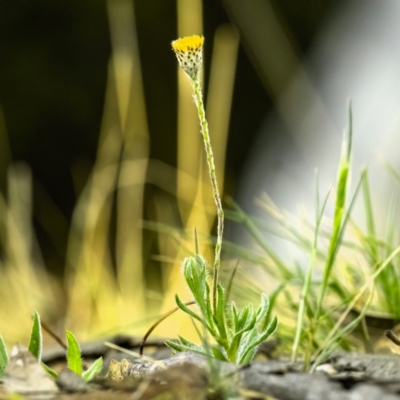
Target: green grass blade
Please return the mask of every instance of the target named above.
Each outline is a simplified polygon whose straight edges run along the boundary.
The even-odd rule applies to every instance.
[[[41,358],[42,348],[42,334],[41,330],[40,317],[37,311],[35,309],[34,311],[33,318],[33,322],[30,339],[28,349],[33,356],[40,362]]]
[[[315,360],[312,367],[311,372],[315,371],[318,366],[325,361],[328,356],[337,348],[339,343],[343,340],[345,336],[349,335],[361,322],[365,315],[372,300],[373,294],[373,288],[371,288],[371,291],[365,304],[358,317],[356,318],[343,328],[337,331],[324,346]]]
[[[3,339],[1,335],[0,336],[0,378],[2,378],[4,376],[5,370],[7,366],[8,362],[8,356],[5,344]]]
[[[295,337],[292,350],[292,362],[296,361],[297,356],[303,329],[306,307],[310,293],[310,290],[314,267],[316,260],[318,248],[318,241],[320,225],[323,217],[329,195],[329,191],[325,199],[321,211],[319,209],[319,193],[318,176],[316,176],[316,219],[314,236],[314,240],[311,251],[308,267],[306,273],[299,306]]]
[[[368,177],[368,173],[369,172],[365,171],[365,176],[362,182],[363,195],[365,212],[367,227],[367,233],[370,238],[376,238],[376,233],[375,224],[372,205],[371,196],[369,185]],[[368,242],[368,246],[371,254],[372,263],[374,264],[378,261],[377,259],[378,253],[376,243],[374,240]]]
[[[388,272],[386,275],[386,271],[383,271],[384,277],[383,279],[387,282],[391,282],[390,291],[384,289],[384,290],[379,291],[379,298],[382,309],[383,309],[392,314],[392,317],[396,320],[400,318],[400,280],[398,274],[398,263],[392,262],[388,267]],[[395,245],[396,238],[395,237],[397,225],[396,210],[397,199],[392,197],[390,204],[387,219],[385,238],[385,242],[387,245],[385,248],[385,255],[387,258]]]
[[[83,371],[81,353],[79,345],[75,337],[71,332],[67,330],[66,332],[67,346],[67,361],[69,369],[73,372],[81,376]]]
[[[344,216],[345,216],[345,206],[350,165],[350,161],[352,137],[352,119],[351,104],[349,104],[348,115],[348,126],[343,139],[342,153],[338,169],[337,192],[336,198],[332,232],[329,245],[327,260],[324,268],[323,279],[318,298],[316,316],[317,321],[320,314],[334,263],[336,259],[337,252],[341,241],[346,223]]]
[[[316,356],[315,353],[313,359],[318,355],[325,346],[332,338],[336,334],[345,318],[350,312],[360,299],[369,286],[374,284],[376,279],[388,266],[391,262],[400,252],[400,246],[398,246],[386,259],[372,275],[368,277],[366,281],[363,286],[359,289],[357,293],[353,298],[347,305],[345,312],[343,312],[341,316],[332,329],[330,329],[329,333],[322,343],[317,351]]]
[[[82,374],[83,379],[88,382],[92,380],[96,374],[100,373],[103,366],[103,361],[102,357],[100,357]]]

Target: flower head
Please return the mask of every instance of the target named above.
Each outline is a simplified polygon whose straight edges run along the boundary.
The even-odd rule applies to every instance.
[[[184,72],[188,75],[190,79],[197,80],[199,76],[199,72],[201,68],[202,64],[202,50],[204,41],[204,37],[196,35],[191,36],[178,39],[172,42],[172,47],[177,57],[179,63]]]

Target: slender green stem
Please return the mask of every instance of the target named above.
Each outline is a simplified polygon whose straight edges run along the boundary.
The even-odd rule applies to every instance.
[[[215,248],[215,255],[213,273],[212,298],[213,310],[215,314],[217,303],[217,295],[218,273],[221,261],[221,252],[224,222],[224,213],[218,187],[213,153],[209,133],[207,120],[206,120],[201,88],[199,79],[190,79],[194,92],[195,101],[198,111],[203,139],[205,147],[208,170],[209,173],[213,191],[213,196],[217,209],[217,216],[218,220],[217,229],[217,242]]]

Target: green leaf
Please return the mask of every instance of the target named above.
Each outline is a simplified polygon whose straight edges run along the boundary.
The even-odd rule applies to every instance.
[[[31,334],[28,349],[33,356],[40,362],[41,358],[42,348],[42,334],[41,330],[40,317],[37,311],[35,310],[34,309],[33,316],[33,322]]]
[[[262,293],[261,296],[261,304],[257,311],[257,323],[261,321],[268,315],[270,307],[270,302],[269,298],[266,294]]]
[[[220,335],[223,340],[228,338],[227,337],[225,322],[225,295],[224,290],[220,284],[218,284],[217,287],[217,301],[216,318],[216,322]]]
[[[165,340],[165,344],[172,349],[176,351],[181,352],[189,351],[187,347],[176,342],[168,340]]]
[[[66,332],[67,346],[67,361],[69,369],[74,372],[80,376],[82,375],[82,361],[80,348],[78,343],[75,337],[71,332],[67,330]]]
[[[103,361],[102,357],[100,357],[82,374],[83,379],[88,382],[92,380],[96,374],[100,373],[101,370],[103,366]]]
[[[252,347],[257,346],[267,339],[270,335],[274,333],[277,327],[278,323],[277,317],[275,316],[268,326],[266,330],[258,336],[252,344]]]
[[[207,266],[206,262],[202,256],[196,255],[195,256],[189,257],[184,260],[183,267],[183,273],[186,281],[196,301],[204,314],[206,314],[206,308],[205,299],[207,290],[205,286],[207,285]]]
[[[248,353],[254,348],[264,341],[276,330],[278,321],[276,317],[274,317],[272,321],[270,323],[265,331],[257,336],[256,338],[252,340],[247,344],[243,346],[243,349],[239,357],[239,364],[243,364],[244,362],[248,363],[252,360],[249,361]]]
[[[198,295],[198,288],[196,284],[197,277],[196,268],[194,257],[187,257],[183,262],[183,274],[187,284],[189,288],[193,294],[196,299]]]
[[[178,336],[178,337],[180,341],[184,346],[191,347],[196,347],[197,345],[190,341],[179,335]]]
[[[51,368],[47,366],[47,365],[42,362],[41,363],[42,366],[49,375],[52,376],[53,379],[57,379],[58,378],[58,374]]]
[[[205,288],[205,303],[206,313],[205,315],[207,322],[211,328],[211,329],[215,331],[215,327],[212,310],[211,306],[210,295],[210,289],[208,284],[206,281]]]
[[[175,294],[175,300],[177,305],[180,309],[194,318],[202,323],[203,323],[203,321],[200,316],[199,316],[182,302],[177,294],[176,296]]]
[[[239,331],[236,334],[235,332],[235,336],[237,336],[241,335],[246,332],[254,328],[254,327],[256,323],[256,313],[252,310],[251,309],[251,313],[248,314],[248,319],[245,326]]]
[[[232,322],[232,328],[235,333],[238,329],[238,317],[239,319],[238,313],[238,309],[235,303],[232,300],[231,304]]]
[[[249,317],[249,315],[252,311],[254,312],[252,303],[249,303],[248,305],[243,308],[243,309],[239,314],[239,325],[238,323],[239,330],[243,328],[246,324]]]
[[[183,337],[179,335],[178,336],[178,337],[182,345],[186,346],[186,347],[191,349],[193,351],[203,352],[204,351],[203,347],[200,346],[194,343],[187,340]]]
[[[204,350],[204,349],[198,346],[197,346],[194,348],[180,344],[179,343],[167,340],[165,342],[166,345],[174,350],[181,352],[187,352],[191,351],[202,355],[207,356],[207,354]]]
[[[228,362],[229,360],[227,358],[220,349],[216,346],[212,346],[211,349],[213,354],[215,358],[219,360]]]
[[[238,329],[240,331],[252,329],[248,327],[251,323],[254,327],[254,324],[256,320],[256,314],[254,310],[253,305],[254,304],[250,303],[244,308],[242,315],[239,316],[239,320]]]
[[[245,356],[241,361],[240,364],[249,364],[253,359],[256,353],[257,348],[255,347],[254,347],[248,351]]]
[[[1,335],[0,336],[0,378],[2,378],[4,376],[5,370],[7,366],[8,362],[8,356],[5,344],[3,339]]]

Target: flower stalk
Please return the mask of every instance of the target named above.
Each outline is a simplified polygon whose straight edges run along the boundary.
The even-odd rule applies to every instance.
[[[211,336],[214,340],[213,344],[205,344],[205,338],[202,338],[203,347],[189,341],[183,337],[179,336],[179,342],[169,341],[164,342],[174,351],[192,351],[210,357],[239,364],[247,364],[252,360],[260,343],[267,339],[275,331],[278,322],[276,317],[269,319],[270,302],[268,296],[262,293],[259,307],[255,309],[251,303],[240,310],[233,301],[228,302],[229,296],[224,289],[218,282],[218,273],[221,262],[221,252],[224,222],[224,215],[217,180],[214,159],[208,127],[204,109],[200,78],[200,72],[202,65],[202,49],[205,38],[198,36],[193,36],[179,39],[171,43],[181,67],[188,77],[193,89],[193,96],[198,112],[206,155],[207,165],[213,191],[213,196],[217,209],[218,220],[212,283],[212,291],[208,283],[208,274],[209,268],[204,258],[199,254],[186,258],[183,263],[183,274],[186,282],[201,313],[188,307],[176,294],[175,300],[178,308],[202,325],[206,334]]]
[[[224,214],[217,179],[214,159],[209,132],[208,125],[205,114],[200,77],[200,72],[202,65],[202,51],[204,38],[196,35],[190,37],[186,37],[172,42],[172,46],[181,67],[188,77],[193,89],[195,102],[198,112],[206,155],[208,170],[212,187],[214,201],[217,208],[217,242],[215,248],[215,252],[212,285],[212,298],[213,310],[215,313],[217,306],[217,297],[218,273],[221,262],[221,253],[224,223]]]

